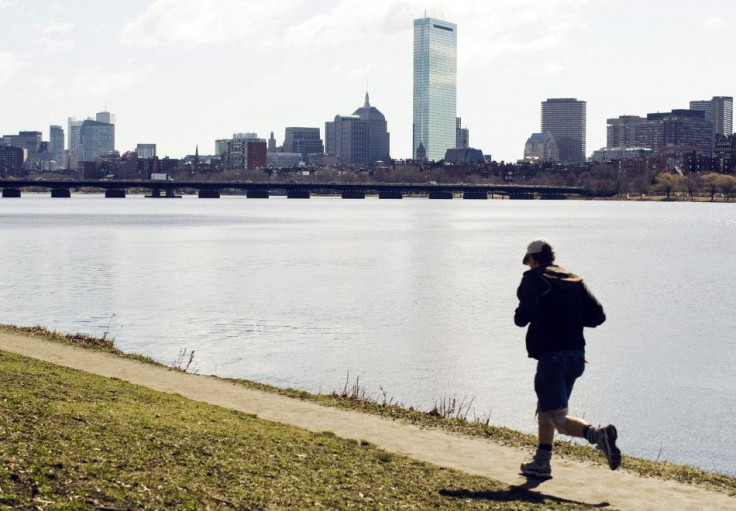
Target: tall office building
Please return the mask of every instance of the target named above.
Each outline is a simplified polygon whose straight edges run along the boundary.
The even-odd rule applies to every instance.
[[[94,161],[100,156],[114,151],[114,125],[109,123],[89,119],[82,122],[79,132],[79,161],[87,162]]]
[[[414,19],[413,108],[413,157],[417,159],[417,150],[421,143],[425,150],[427,159],[437,161],[444,158],[446,150],[456,146],[456,124],[457,40],[457,28],[455,24],[432,18]]]
[[[698,100],[690,102],[690,110],[705,111],[705,118],[713,123],[712,134],[715,140],[715,135],[731,135],[733,132],[733,97],[717,96],[709,100]]]
[[[390,135],[387,130],[387,123],[384,116],[377,108],[370,105],[368,93],[366,93],[364,105],[356,110],[352,116],[336,116],[333,121],[325,123],[326,154],[338,156],[343,164],[370,165],[387,158],[390,153]]]
[[[368,125],[368,163],[371,164],[388,159],[390,156],[390,134],[387,130],[387,122],[384,115],[375,107],[370,105],[368,92],[366,91],[364,105],[352,113],[357,116]]]
[[[65,147],[64,136],[64,131],[62,127],[58,125],[50,125],[49,147],[52,157],[57,163],[57,168],[66,168],[66,160],[64,152]]]
[[[115,115],[110,113],[111,112],[104,111],[102,112],[98,112],[95,119],[96,121],[109,124],[115,124]]]
[[[551,133],[557,144],[560,161],[567,163],[580,164],[586,162],[586,102],[571,98],[552,98],[542,102],[541,115],[541,133],[547,132]]]
[[[68,149],[68,155],[67,168],[76,170],[78,165],[80,153],[80,132],[83,121],[78,121],[73,117],[68,117],[68,129],[67,133],[68,141],[67,145]]]

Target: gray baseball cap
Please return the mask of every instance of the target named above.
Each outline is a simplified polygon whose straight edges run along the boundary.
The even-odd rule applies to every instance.
[[[547,239],[541,238],[531,242],[528,246],[524,257],[522,263],[527,264],[530,255],[537,254],[547,251],[551,253],[555,253],[550,243]]]

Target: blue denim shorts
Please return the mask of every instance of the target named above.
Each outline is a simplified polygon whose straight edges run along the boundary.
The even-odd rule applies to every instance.
[[[583,374],[585,363],[584,353],[581,349],[546,353],[539,357],[534,383],[535,391],[538,398],[538,407],[540,412],[544,412],[567,408],[569,399],[576,379]]]

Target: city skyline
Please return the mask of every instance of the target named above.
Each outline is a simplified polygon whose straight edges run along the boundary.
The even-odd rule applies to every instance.
[[[391,127],[391,157],[412,157],[412,21],[424,15],[448,20],[458,26],[458,69],[457,112],[472,135],[470,144],[499,160],[520,160],[529,134],[539,129],[539,104],[547,98],[576,97],[587,104],[587,155],[606,145],[606,119],[688,108],[690,101],[733,95],[736,71],[722,62],[736,38],[729,26],[736,13],[736,6],[726,1],[706,0],[700,3],[651,1],[644,5],[630,1],[553,0],[542,4],[524,1],[472,2],[449,6],[439,2],[374,2],[369,5],[346,1],[286,1],[273,6],[267,2],[136,0],[99,5],[77,2],[0,0],[0,25],[5,43],[0,51],[0,134],[37,129],[49,140],[49,127],[105,110],[116,113],[116,149],[134,151],[138,143],[156,143],[160,156],[180,157],[195,151],[213,153],[215,140],[240,132],[256,132],[264,140],[273,131],[282,142],[286,126],[322,127],[336,113],[354,109],[355,99],[368,91]]]

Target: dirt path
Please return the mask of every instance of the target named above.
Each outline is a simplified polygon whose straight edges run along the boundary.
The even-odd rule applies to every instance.
[[[390,421],[374,416],[335,409],[265,392],[248,389],[216,378],[187,374],[111,355],[42,340],[28,336],[0,332],[0,350],[11,352],[107,377],[113,377],[159,391],[181,395],[187,398],[249,413],[264,419],[292,425],[315,432],[330,431],[341,437],[368,441],[388,451],[402,454],[437,465],[491,478],[510,485],[522,486],[555,498],[615,509],[644,510],[669,510],[736,509],[736,498],[679,483],[641,477],[623,469],[613,472],[605,468],[557,458],[553,462],[554,479],[536,484],[519,475],[519,463],[529,454],[518,449],[498,445],[486,440],[467,438]]]

